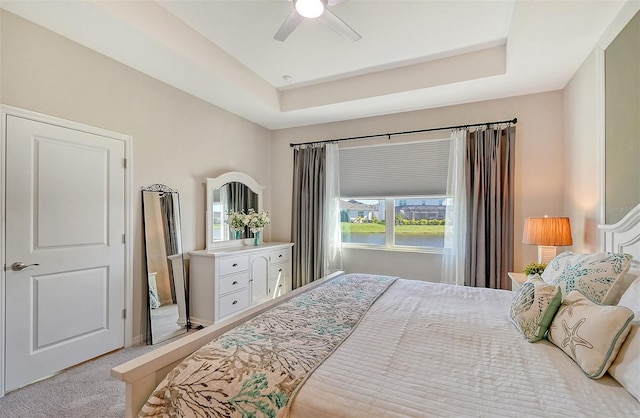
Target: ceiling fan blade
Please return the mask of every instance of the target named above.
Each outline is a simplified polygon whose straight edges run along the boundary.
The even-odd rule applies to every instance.
[[[326,7],[324,13],[316,19],[333,30],[341,36],[351,42],[354,42],[362,38],[361,36],[346,23],[328,9]]]
[[[293,10],[276,33],[273,38],[279,41],[282,43],[305,18],[303,17],[294,10]]]

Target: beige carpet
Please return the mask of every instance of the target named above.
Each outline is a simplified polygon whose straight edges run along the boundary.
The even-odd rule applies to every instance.
[[[98,358],[66,370],[48,379],[30,385],[7,394],[4,398],[0,398],[0,418],[37,418],[41,417],[54,418],[94,418],[124,417],[125,402],[125,386],[124,382],[111,377],[109,372],[111,368],[154,349],[159,346],[148,346],[144,345],[124,349]]]

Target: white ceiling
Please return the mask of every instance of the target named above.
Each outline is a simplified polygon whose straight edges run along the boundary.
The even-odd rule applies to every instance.
[[[283,44],[272,37],[293,8],[288,0],[226,1],[209,0],[113,1],[30,1],[0,0],[1,7],[191,94],[270,129],[275,129],[386,114],[560,89],[564,87],[624,5],[626,1],[604,0],[586,0],[406,1],[350,0],[332,7],[332,11],[363,36],[361,40],[351,44],[317,21],[306,19]],[[290,75],[294,80],[286,82],[282,75]]]

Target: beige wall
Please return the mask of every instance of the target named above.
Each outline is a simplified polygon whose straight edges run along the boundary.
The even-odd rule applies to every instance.
[[[203,248],[205,239],[205,193],[202,182],[205,177],[218,175],[230,170],[245,171],[266,187],[265,208],[269,208],[270,173],[271,167],[269,159],[263,157],[270,152],[270,131],[178,90],[5,11],[0,11],[0,38],[1,42],[0,69],[0,101],[5,104],[127,134],[133,136],[133,173],[135,234],[134,241],[134,336],[140,336],[145,302],[141,284],[145,281],[142,241],[140,187],[156,183],[163,183],[180,191],[184,251]]]
[[[639,11],[605,50],[605,180],[605,221],[610,224],[617,222],[640,202],[640,13]]]
[[[602,103],[601,84],[598,80],[601,76],[601,55],[595,49],[585,61],[564,89],[564,108],[565,120],[564,141],[566,154],[564,184],[565,191],[564,202],[566,214],[570,217],[574,244],[572,249],[577,252],[593,252],[599,248],[599,239],[596,226],[600,223],[602,185],[602,149],[600,143],[602,126],[601,119]]]
[[[273,131],[272,164],[272,208],[274,215],[273,238],[277,240],[288,240],[290,235],[291,192],[292,182],[292,150],[289,143],[419,129],[479,122],[518,118],[516,146],[515,211],[515,267],[518,271],[529,262],[536,259],[537,248],[520,244],[524,217],[546,215],[555,216],[564,215],[563,208],[564,123],[563,118],[563,96],[561,91],[531,95],[363,119]],[[347,271],[379,270],[375,272],[391,274],[397,269],[405,277],[436,281],[440,273],[440,257],[431,254],[378,251],[346,250],[344,254],[344,266]],[[408,137],[394,137],[394,141],[404,142],[417,139]],[[436,135],[448,137],[446,131]]]
[[[0,99],[2,103],[132,135],[133,139],[133,181],[135,192],[134,281],[134,335],[141,333],[144,299],[141,291],[144,280],[140,198],[138,190],[144,185],[163,183],[180,190],[184,251],[204,248],[204,189],[201,183],[203,178],[234,170],[247,172],[266,187],[265,208],[271,211],[273,223],[265,238],[280,241],[290,241],[292,151],[288,143],[506,119],[517,117],[515,216],[515,267],[517,271],[536,257],[536,248],[520,244],[524,217],[545,215],[571,215],[576,250],[588,250],[595,245],[595,226],[599,201],[596,126],[595,56],[590,56],[564,92],[560,91],[355,120],[280,130],[272,132],[200,100],[2,10],[1,13]],[[439,277],[440,256],[432,254],[345,250],[345,266],[348,271],[366,271],[427,280]],[[403,143],[417,138],[398,137]]]
[[[601,236],[596,226],[603,222],[612,223],[618,221],[632,207],[636,205],[640,196],[639,167],[640,138],[638,134],[640,119],[640,73],[638,69],[638,58],[640,54],[640,23],[639,4],[629,4],[628,10],[623,10],[601,41],[606,49],[608,63],[605,71],[605,52],[597,46],[583,63],[564,89],[565,147],[567,156],[565,166],[564,187],[566,191],[564,204],[565,210],[571,218],[574,244],[572,249],[577,252],[593,252],[601,249]],[[608,191],[606,205],[604,200],[605,188],[610,189],[612,185],[616,187]],[[605,109],[607,109],[606,122],[606,153],[605,148]],[[605,165],[609,166],[605,174]]]

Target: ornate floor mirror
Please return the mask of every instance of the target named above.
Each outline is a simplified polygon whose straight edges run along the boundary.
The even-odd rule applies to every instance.
[[[146,340],[147,344],[155,344],[177,336],[186,333],[189,327],[188,318],[188,307],[185,269],[182,248],[179,195],[177,191],[161,184],[155,184],[142,189],[142,201],[146,275],[147,301],[147,325]]]

